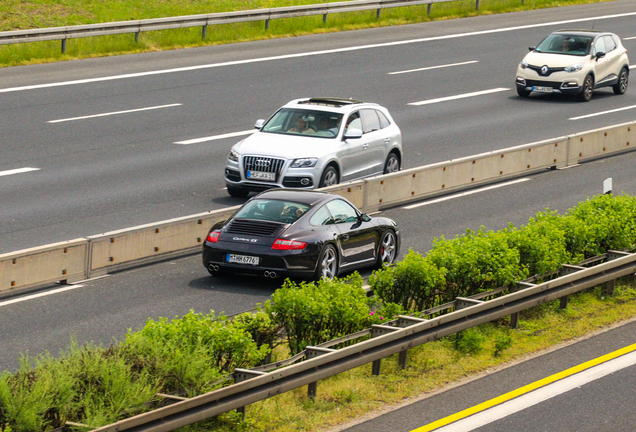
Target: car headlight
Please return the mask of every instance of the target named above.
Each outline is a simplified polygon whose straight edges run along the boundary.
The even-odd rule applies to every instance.
[[[522,60],[519,65],[522,69],[526,69],[528,67],[528,63],[524,60]]]
[[[239,153],[232,149],[229,153],[228,156],[228,160],[238,162],[239,158]]]
[[[313,167],[317,164],[318,158],[300,158],[294,160],[291,165],[291,168],[304,168]]]
[[[583,67],[583,64],[574,64],[576,65],[572,65],[565,67],[565,71],[571,73],[580,71]]]

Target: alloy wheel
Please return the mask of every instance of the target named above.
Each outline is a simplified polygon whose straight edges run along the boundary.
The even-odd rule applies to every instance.
[[[330,280],[334,278],[336,274],[337,264],[335,251],[332,247],[328,247],[325,251],[321,263],[321,277],[326,278]]]
[[[396,242],[395,235],[390,231],[385,234],[383,238],[381,249],[381,260],[382,264],[390,264],[394,262],[396,249]]]
[[[393,154],[391,154],[388,159],[386,163],[385,173],[390,173],[399,171],[399,162],[397,157]]]

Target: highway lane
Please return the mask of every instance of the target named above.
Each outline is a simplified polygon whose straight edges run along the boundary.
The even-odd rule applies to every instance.
[[[426,429],[431,423],[485,402],[571,368],[596,359],[636,343],[634,333],[636,322],[632,322],[565,346],[550,350],[526,361],[511,366],[488,372],[433,395],[424,395],[416,401],[407,403],[395,410],[380,416],[332,429],[346,432],[372,431],[418,432],[418,428]],[[476,417],[470,418],[456,430],[485,432],[506,431],[553,431],[558,432],[575,431],[631,431],[634,427],[633,407],[635,366],[631,366],[586,383],[565,393],[540,402],[523,410],[474,429],[470,421],[476,421]],[[446,432],[452,429],[452,424],[447,428],[431,429]],[[490,414],[496,417],[496,411],[501,406],[495,406]],[[555,382],[557,387],[564,382]]]
[[[128,328],[139,328],[149,318],[181,316],[192,309],[198,312],[216,311],[232,314],[253,308],[256,303],[264,303],[280,284],[279,280],[245,277],[211,278],[203,267],[199,254],[111,275],[105,278],[80,283],[79,288],[26,300],[27,293],[0,297],[0,370],[16,367],[19,353],[28,351],[33,356],[47,349],[54,354],[67,345],[73,333],[80,343],[88,341],[107,344],[124,336]],[[451,194],[446,196],[447,200],[409,209],[399,207],[382,212],[383,216],[391,217],[400,223],[402,238],[402,256],[410,248],[422,252],[429,250],[434,237],[453,238],[468,229],[477,230],[481,225],[490,230],[499,230],[511,223],[519,227],[538,211],[549,208],[563,212],[590,196],[601,193],[603,180],[612,176],[615,192],[636,193],[636,177],[633,167],[636,162],[636,152],[582,164],[578,167],[562,170],[546,170],[528,177],[527,181],[494,186],[500,187],[463,195]],[[46,294],[52,291],[45,290],[27,295]]]
[[[633,36],[633,0],[406,26],[307,37],[169,52],[4,69],[0,71],[0,129],[0,172],[28,167],[40,170],[0,177],[0,253],[137,225],[241,203],[225,193],[222,169],[228,149],[241,138],[224,139],[183,146],[174,142],[248,130],[257,118],[266,117],[287,100],[306,95],[341,95],[376,101],[388,107],[403,130],[407,168],[632,120],[635,110],[629,109],[579,120],[568,120],[573,117],[636,106],[636,92],[615,98],[608,90],[597,92],[589,105],[555,97],[517,98],[513,87],[514,69],[529,45],[535,44],[551,30],[570,25],[590,26],[590,21],[563,23],[567,20],[622,14],[616,17],[597,20],[596,26],[604,25],[625,37]],[[16,87],[85,79],[91,80],[133,73],[135,77],[20,90]],[[407,104],[498,88],[511,90],[417,106]],[[109,113],[119,114],[52,123],[48,122]],[[624,41],[627,48],[636,52],[636,39]],[[434,68],[410,73],[390,74],[422,68]],[[494,29],[525,27],[503,32]],[[314,54],[322,50],[341,50],[336,52]],[[277,58],[269,61],[251,61],[264,58]]]

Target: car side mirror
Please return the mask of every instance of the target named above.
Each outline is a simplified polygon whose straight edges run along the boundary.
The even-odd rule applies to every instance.
[[[537,48],[535,46],[531,46],[529,47],[528,48],[529,51],[533,51]]]
[[[367,214],[362,213],[359,218],[360,220],[364,222],[368,222],[372,220],[371,219]]]
[[[596,54],[596,58],[597,60],[604,57],[606,54],[607,53],[600,51],[602,52],[597,52]]]
[[[260,130],[263,126],[265,122],[265,120],[263,119],[259,119],[255,122],[254,127],[255,128]]]
[[[350,129],[349,129],[345,132],[344,137],[346,139],[357,139],[362,137],[362,132],[360,129],[352,128]]]

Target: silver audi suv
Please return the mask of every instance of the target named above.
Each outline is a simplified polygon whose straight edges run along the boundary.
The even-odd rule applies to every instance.
[[[341,182],[400,170],[402,159],[401,131],[386,108],[374,103],[367,103],[350,99],[328,98],[305,98],[292,101],[282,107],[268,121],[258,120],[255,125],[256,132],[233,146],[229,153],[225,168],[225,176],[228,193],[235,197],[245,197],[250,191],[258,192],[271,188],[298,188],[311,189],[333,185]]]

